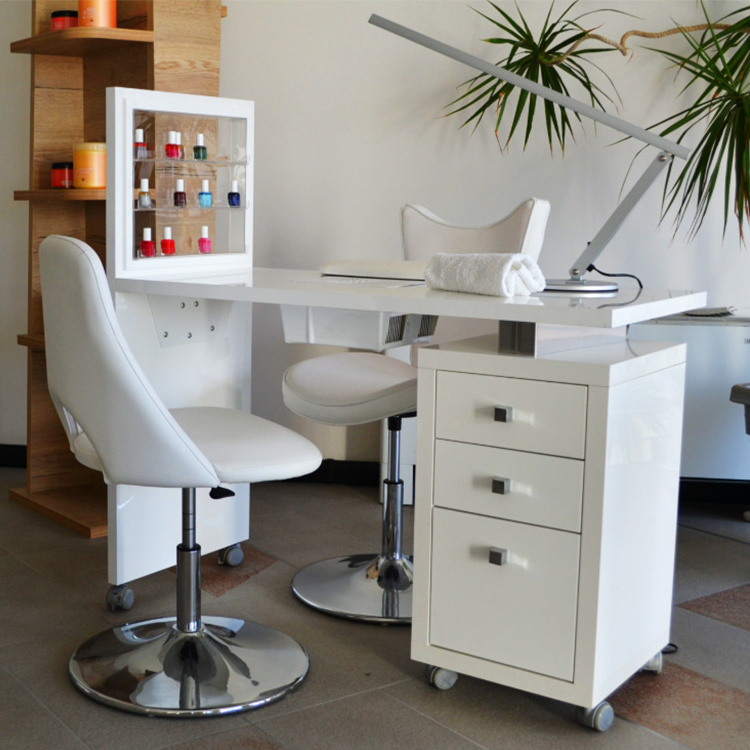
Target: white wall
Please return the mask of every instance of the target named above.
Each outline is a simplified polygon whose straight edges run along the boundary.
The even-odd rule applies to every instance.
[[[488,121],[475,133],[459,129],[460,119],[442,117],[459,84],[472,75],[470,69],[366,23],[373,12],[495,62],[498,52],[480,38],[493,35],[493,28],[462,0],[369,2],[351,0],[298,2],[229,0],[222,41],[222,94],[256,101],[256,166],[255,263],[259,266],[314,268],[334,258],[400,257],[399,208],[405,202],[422,203],[450,221],[481,224],[504,214],[529,194],[550,199],[552,210],[540,263],[547,277],[563,276],[616,204],[637,143],[611,145],[617,135],[588,122],[561,156],[551,158],[540,126],[525,153],[518,143],[501,155]],[[715,205],[699,236],[689,245],[683,231],[673,241],[671,226],[659,227],[659,187],[655,187],[600,259],[602,270],[636,272],[648,286],[708,289],[710,305],[750,306],[750,253],[742,247],[733,226],[722,244],[720,205]],[[342,438],[344,430],[322,430],[288,416],[280,397],[280,375],[290,362],[320,353],[316,348],[282,345],[279,311],[258,306],[255,311],[253,409],[327,441],[326,454],[341,458],[357,439]],[[620,115],[646,127],[679,108],[679,89],[663,58],[642,48],[630,61],[615,53],[597,58],[616,83],[622,99]],[[602,32],[615,39],[630,28],[665,29],[676,19],[686,24],[701,21],[695,0],[655,2],[644,0],[603,4],[640,17],[608,16]],[[521,0],[520,5],[530,22],[541,24],[549,6],[548,1]],[[742,4],[708,1],[714,19]],[[602,8],[602,3],[579,2],[576,13]],[[675,36],[667,44],[685,45]],[[652,156],[637,161],[643,169]],[[478,0],[473,7],[490,7]]]
[[[26,349],[17,344],[17,335],[26,331],[28,207],[26,203],[13,200],[13,190],[28,188],[29,153],[30,79],[30,56],[9,54],[10,42],[30,36],[31,30],[31,2],[0,0],[0,80],[2,84],[2,105],[0,109],[0,226],[2,233],[0,244],[0,444],[24,445],[26,437]]]
[[[475,134],[458,129],[459,119],[442,116],[459,83],[471,75],[469,69],[366,23],[374,12],[494,61],[497,52],[479,39],[493,31],[463,0],[333,0],[227,0],[229,14],[222,26],[222,94],[256,101],[255,265],[314,268],[333,258],[399,257],[399,207],[406,202],[422,203],[452,222],[481,223],[502,215],[528,194],[550,199],[552,210],[540,263],[547,277],[562,275],[615,205],[636,144],[610,145],[616,136],[587,124],[564,154],[551,158],[539,127],[525,153],[516,145],[501,156],[488,122]],[[0,444],[25,441],[25,351],[15,340],[26,327],[27,205],[12,200],[12,191],[28,186],[29,58],[8,53],[10,42],[30,34],[30,0],[0,0],[0,69],[4,98],[0,111],[2,162],[0,277]],[[722,244],[720,206],[716,205],[698,238],[688,245],[683,232],[673,241],[670,226],[658,228],[658,189],[653,190],[599,261],[602,269],[636,272],[647,285],[709,289],[709,304],[749,306],[750,252],[742,248],[733,227]],[[324,430],[289,415],[280,398],[280,377],[287,363],[321,352],[282,343],[279,310],[257,306],[254,317],[254,410],[328,440],[327,456],[369,457],[374,443],[337,429]],[[615,54],[598,58],[616,82],[622,98],[621,115],[646,127],[677,108],[678,89],[663,59],[643,49],[628,61]],[[685,23],[701,20],[695,0],[632,0],[628,2],[579,2],[579,13],[606,5],[635,14],[639,20],[607,16],[605,32],[613,38],[632,27],[668,28],[673,18]],[[538,25],[549,8],[547,0],[520,0],[529,20]],[[743,3],[708,1],[713,18]]]

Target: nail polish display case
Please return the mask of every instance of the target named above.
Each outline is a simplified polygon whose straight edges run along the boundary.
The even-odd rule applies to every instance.
[[[252,205],[253,103],[247,101],[169,93],[116,87],[107,91],[108,194],[108,270],[111,279],[167,271],[194,269],[201,274],[209,269],[252,268]],[[166,227],[170,229],[174,247],[174,254],[162,253]],[[173,132],[181,135],[181,156],[174,158],[171,141]],[[143,130],[145,148],[133,148],[135,129]],[[228,197],[235,181],[240,195],[239,206],[232,205]],[[141,247],[145,229],[150,229],[154,248]],[[184,186],[185,206],[175,199],[179,179]],[[194,147],[200,135],[205,146],[198,154],[207,158],[194,159]],[[208,182],[211,204],[206,206],[204,180]],[[199,242],[202,234],[208,236],[211,245]],[[148,180],[148,194],[144,196],[141,185]]]

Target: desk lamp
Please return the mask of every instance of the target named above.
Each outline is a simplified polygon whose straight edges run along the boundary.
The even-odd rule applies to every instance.
[[[389,20],[373,14],[369,19],[370,23],[527,91],[659,149],[659,153],[624,197],[604,224],[570,268],[568,279],[547,280],[545,291],[584,293],[605,293],[617,291],[617,285],[608,281],[583,280],[583,274],[594,269],[593,265],[633,209],[664,168],[676,157],[687,159],[690,153],[689,149],[613,115],[596,109],[585,103],[558,92],[465,52]]]

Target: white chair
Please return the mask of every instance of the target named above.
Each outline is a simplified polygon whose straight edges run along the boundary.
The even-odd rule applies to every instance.
[[[196,488],[212,488],[214,497],[234,494],[220,484],[274,480],[304,475],[320,466],[319,449],[298,434],[250,414],[226,408],[203,407],[168,410],[145,377],[120,330],[101,262],[91,248],[77,239],[51,235],[41,242],[40,257],[49,392],[79,462],[102,472],[107,483],[182,488],[182,542],[177,548],[177,615],[118,626],[92,637],[78,648],[68,662],[74,684],[88,696],[118,709],[158,716],[195,716],[218,715],[255,708],[280,698],[304,679],[309,665],[305,650],[288,635],[256,623],[228,617],[200,617],[200,547],[196,542]]]
[[[306,604],[323,612],[353,619],[384,623],[410,623],[412,608],[411,584],[413,575],[412,558],[402,554],[403,481],[399,477],[401,420],[416,414],[417,368],[397,359],[369,352],[347,352],[305,360],[294,365],[284,373],[282,388],[285,403],[294,413],[318,422],[347,426],[388,419],[388,457],[383,492],[382,542],[380,552],[333,558],[315,563],[300,570],[293,579],[293,592]],[[546,201],[530,198],[501,220],[479,227],[450,225],[423,207],[407,205],[402,210],[402,233],[405,260],[426,262],[437,252],[524,252],[536,259],[541,248],[549,207]]]

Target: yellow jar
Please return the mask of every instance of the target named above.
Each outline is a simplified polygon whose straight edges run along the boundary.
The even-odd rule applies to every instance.
[[[73,184],[75,188],[106,188],[106,143],[80,143],[75,146],[73,157]]]

